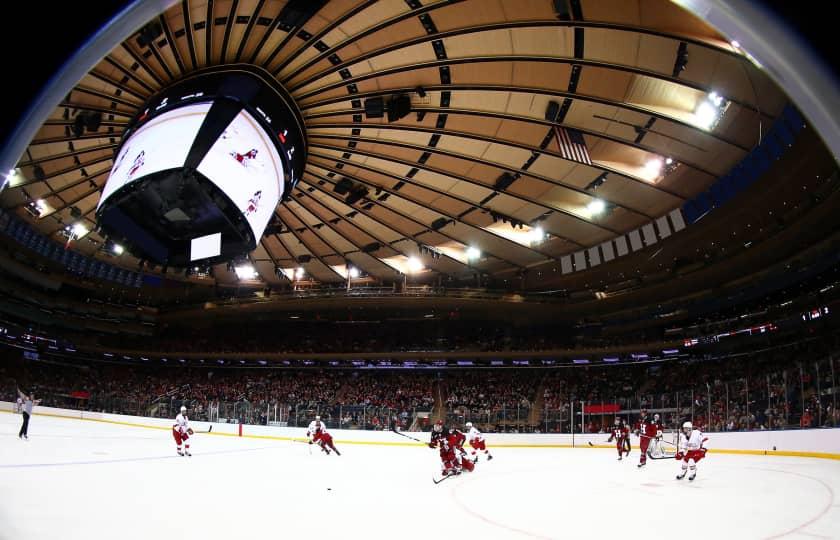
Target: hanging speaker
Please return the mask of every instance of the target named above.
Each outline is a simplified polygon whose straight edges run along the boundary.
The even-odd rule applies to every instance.
[[[384,116],[384,99],[381,97],[374,98],[365,99],[364,104],[365,114],[367,118],[380,118]]]
[[[560,107],[558,102],[553,100],[549,102],[545,114],[545,120],[552,122],[556,122],[559,111],[559,107]]]

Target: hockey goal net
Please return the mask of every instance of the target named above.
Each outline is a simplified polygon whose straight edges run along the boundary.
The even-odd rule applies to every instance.
[[[677,446],[679,434],[676,432],[667,433],[663,433],[661,438],[651,440],[648,450],[649,457],[656,459],[664,459],[673,458],[677,451],[678,446]]]

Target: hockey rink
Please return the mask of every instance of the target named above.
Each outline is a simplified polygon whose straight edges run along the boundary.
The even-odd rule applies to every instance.
[[[192,442],[193,458],[178,457],[169,431],[35,415],[31,420],[29,441],[18,440],[19,415],[0,413],[0,540],[152,539],[310,538],[343,539],[518,538],[647,538],[665,536],[692,539],[840,538],[840,462],[821,459],[713,454],[701,461],[696,481],[674,480],[680,465],[674,460],[650,461],[645,469],[637,469],[638,450],[619,463],[614,451],[603,449],[493,448],[493,434],[486,435],[495,460],[477,463],[476,470],[434,485],[431,478],[439,476],[438,451],[423,447],[356,445],[336,443],[343,456],[325,455],[303,443],[196,433]]]

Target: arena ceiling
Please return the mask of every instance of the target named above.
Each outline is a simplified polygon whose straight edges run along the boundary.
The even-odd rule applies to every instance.
[[[19,173],[2,195],[3,207],[14,207],[45,234],[63,242],[64,228],[81,222],[89,232],[73,249],[115,262],[96,230],[94,212],[124,128],[150,97],[185,75],[208,66],[244,63],[259,66],[277,78],[294,96],[306,122],[308,142],[307,168],[290,201],[277,206],[275,222],[250,257],[262,281],[279,283],[303,266],[307,281],[344,282],[351,266],[374,278],[391,279],[403,272],[420,281],[479,273],[502,276],[557,263],[561,256],[594,246],[665,216],[708,187],[753,149],[786,102],[786,97],[742,51],[700,20],[666,0],[332,0],[328,2],[245,0],[179,1],[111,51],[77,85],[43,125],[18,163]],[[367,117],[364,101],[405,94],[411,99],[411,113],[397,121]],[[334,189],[346,177],[361,196],[355,203]],[[235,277],[223,264],[214,270],[217,280],[232,281]],[[139,261],[123,253],[116,262],[135,270]],[[551,101],[559,106],[556,123],[545,119]],[[102,113],[100,125],[82,126],[92,113]]]

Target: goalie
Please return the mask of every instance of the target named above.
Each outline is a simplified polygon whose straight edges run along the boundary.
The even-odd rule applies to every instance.
[[[684,478],[688,470],[692,470],[688,481],[693,481],[696,476],[696,464],[705,457],[706,449],[703,445],[709,438],[704,437],[700,430],[693,427],[691,422],[684,422],[679,441],[678,451],[675,458],[682,461],[681,468],[681,473],[676,476],[676,479],[680,480]]]
[[[180,411],[175,420],[176,422],[173,426],[173,437],[175,440],[177,447],[177,453],[181,456],[191,456],[190,449],[189,438],[194,433],[193,429],[189,426],[188,418],[186,414],[187,410],[186,406],[181,406]],[[184,446],[184,450],[182,450],[182,443]]]

